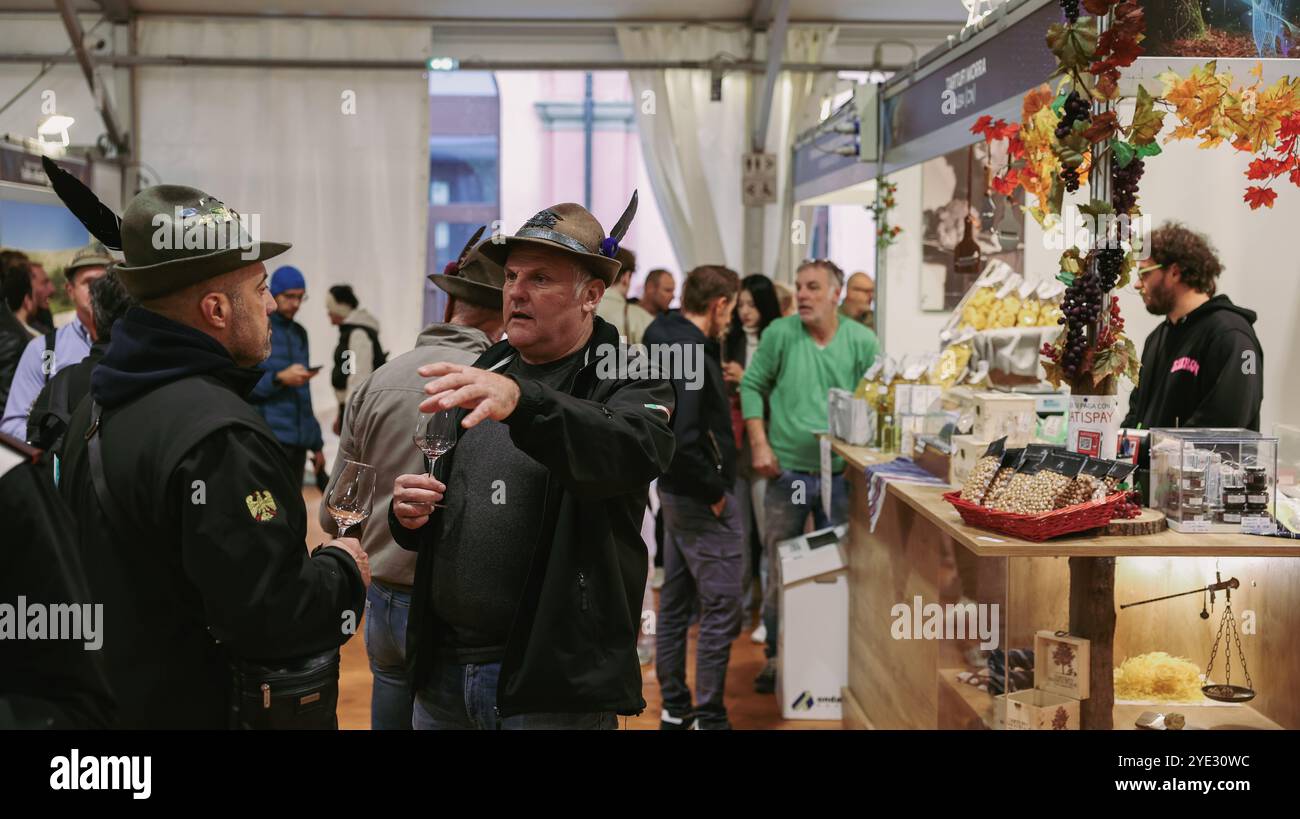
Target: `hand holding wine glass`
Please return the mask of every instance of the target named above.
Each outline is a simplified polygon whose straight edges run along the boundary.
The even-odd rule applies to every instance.
[[[370,515],[374,492],[375,480],[375,471],[373,466],[367,464],[345,460],[334,476],[327,490],[326,499],[327,509],[338,526],[338,537],[344,537],[348,529],[364,520]]]

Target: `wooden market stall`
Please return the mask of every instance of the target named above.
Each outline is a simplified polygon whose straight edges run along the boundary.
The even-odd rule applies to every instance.
[[[957,675],[975,667],[965,659],[973,641],[895,639],[893,607],[917,599],[947,605],[961,600],[998,605],[1000,647],[1032,647],[1036,631],[1071,630],[1070,559],[1115,562],[1114,593],[1100,604],[1117,612],[1119,604],[1206,585],[1217,571],[1242,580],[1233,602],[1238,617],[1254,625],[1241,639],[1257,697],[1246,705],[1180,704],[1166,707],[1184,714],[1190,728],[1300,728],[1300,704],[1294,695],[1300,662],[1300,541],[1243,535],[1190,535],[1171,531],[1139,536],[1076,536],[1038,543],[969,527],[942,497],[944,487],[890,483],[873,531],[867,505],[866,467],[893,457],[835,440],[831,447],[848,462],[852,510],[846,547],[849,569],[849,661],[844,713],[845,728],[997,728],[996,698],[958,680]],[[1150,651],[1164,651],[1204,666],[1218,626],[1218,613],[1204,620],[1197,616],[1200,596],[1127,609],[1116,614],[1112,661],[1102,644],[1094,641],[1091,668],[1094,681],[1109,674],[1122,658]],[[1113,708],[1113,728],[1132,728],[1141,712],[1163,710],[1158,706],[1119,704]]]

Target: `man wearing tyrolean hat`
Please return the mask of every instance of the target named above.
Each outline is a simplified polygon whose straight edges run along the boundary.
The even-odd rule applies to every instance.
[[[368,561],[355,538],[336,539],[308,555],[301,477],[291,469],[268,425],[244,399],[261,374],[256,367],[270,352],[269,315],[274,308],[263,262],[289,249],[287,244],[251,241],[239,228],[239,216],[203,191],[176,185],[150,187],[132,199],[119,223],[97,200],[89,208],[60,172],[47,166],[57,193],[102,241],[124,251],[125,263],[114,267],[129,293],[140,302],[115,325],[111,347],[92,375],[90,396],[72,413],[66,438],[60,491],[73,510],[91,593],[108,614],[102,648],[122,727],[211,728],[255,724],[261,709],[278,714],[286,692],[279,683],[249,681],[253,661],[294,672],[301,657],[326,658],[317,671],[337,674],[337,650],[359,623],[368,575]],[[325,685],[325,697],[296,699],[299,726],[328,727],[334,720],[334,704]],[[169,241],[165,228],[172,219],[184,242]],[[232,721],[236,684],[241,705]]]
[[[399,545],[418,552],[408,640],[416,697],[415,727],[438,729],[603,729],[616,727],[616,715],[638,714],[645,706],[636,647],[648,554],[639,534],[649,483],[666,469],[674,452],[670,420],[675,396],[670,383],[654,374],[644,378],[597,365],[620,352],[618,331],[594,313],[603,293],[621,267],[614,254],[635,210],[635,197],[608,237],[597,220],[580,205],[566,203],[538,212],[512,237],[485,242],[479,252],[505,267],[503,315],[507,337],[490,348],[471,366],[442,362],[419,370],[427,378],[425,410],[455,409],[459,436],[452,450],[437,460],[435,476],[404,474],[395,483],[390,526]]]
[[[417,370],[436,361],[470,365],[503,334],[502,303],[503,268],[473,249],[481,229],[466,246],[457,261],[449,263],[442,273],[428,276],[449,297],[444,322],[430,324],[419,335],[414,349],[386,363],[354,388],[344,412],[337,463],[345,459],[371,464],[376,469],[374,508],[378,517],[388,508],[395,479],[402,474],[427,472],[423,454],[411,442],[426,379]],[[397,546],[382,517],[366,527],[360,539],[371,561],[373,581],[367,593],[366,646],[372,673],[371,726],[376,729],[412,729],[413,696],[406,665],[407,622],[415,576],[416,555]],[[322,503],[319,520],[326,532],[336,532],[336,524]]]

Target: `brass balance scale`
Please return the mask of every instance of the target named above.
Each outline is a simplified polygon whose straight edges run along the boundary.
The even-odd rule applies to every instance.
[[[1239,588],[1240,583],[1235,576],[1223,582],[1220,573],[1216,571],[1216,582],[1202,588],[1120,605],[1121,609],[1193,594],[1203,594],[1203,607],[1199,617],[1208,620],[1211,616],[1205,602],[1205,596],[1208,595],[1209,607],[1213,608],[1216,592],[1224,591],[1226,602],[1204,676],[1206,684],[1200,688],[1204,696],[1215,701],[1230,703],[1244,703],[1253,699],[1256,695],[1240,641],[1240,633],[1231,604],[1231,590]],[[1235,643],[1246,685],[1234,685],[1231,681],[1231,651]],[[1221,641],[1224,646],[1225,653],[1224,664],[1225,680],[1220,684],[1213,683],[1211,676]]]

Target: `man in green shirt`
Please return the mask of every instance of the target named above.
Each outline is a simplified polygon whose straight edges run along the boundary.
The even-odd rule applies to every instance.
[[[752,469],[769,479],[764,504],[766,543],[770,581],[764,602],[763,619],[767,634],[767,664],[754,683],[757,692],[774,692],[779,618],[778,604],[779,562],[776,544],[802,534],[809,514],[818,530],[847,520],[847,487],[843,473],[844,460],[833,457],[831,487],[820,485],[820,455],[816,433],[827,429],[828,390],[834,387],[853,390],[880,350],[874,331],[858,323],[840,318],[837,308],[845,277],[841,269],[828,259],[806,262],[797,270],[797,315],[780,318],[769,324],[740,384],[742,410],[752,450]],[[831,515],[828,519],[822,509],[822,491],[831,492]],[[765,403],[769,422],[764,422]]]

